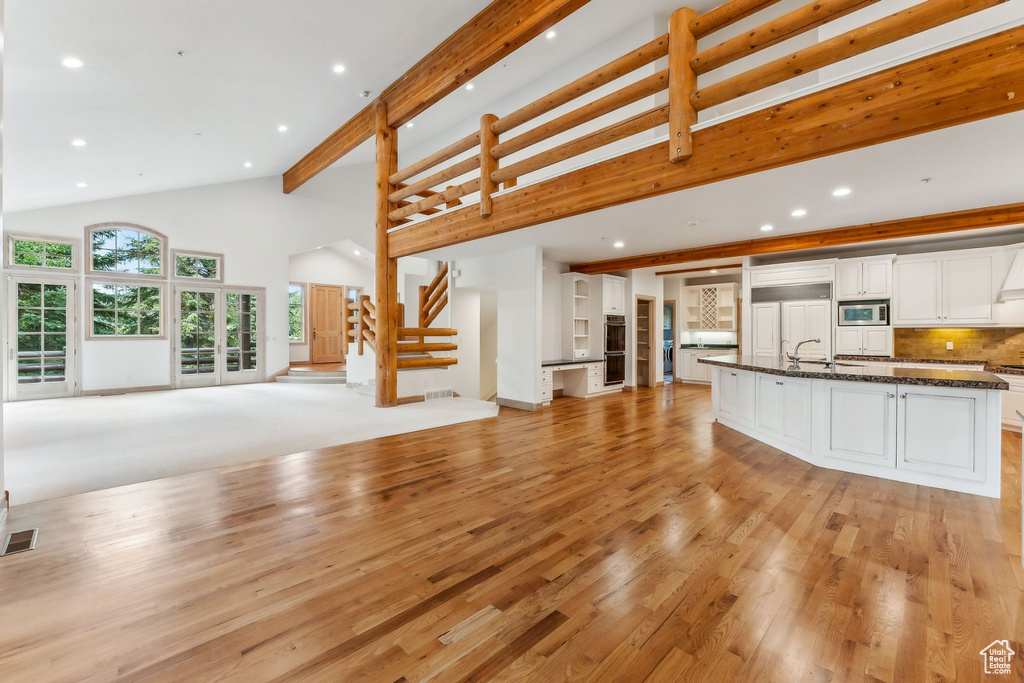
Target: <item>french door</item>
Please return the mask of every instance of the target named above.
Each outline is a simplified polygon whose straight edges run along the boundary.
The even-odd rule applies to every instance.
[[[182,388],[234,384],[263,381],[265,375],[263,352],[261,343],[263,294],[261,289],[191,286],[182,285],[175,288],[175,338],[174,357],[176,386]]]
[[[72,279],[15,276],[8,279],[8,384],[10,400],[52,398],[76,395],[77,387],[76,361],[77,357],[76,335],[77,283]]]

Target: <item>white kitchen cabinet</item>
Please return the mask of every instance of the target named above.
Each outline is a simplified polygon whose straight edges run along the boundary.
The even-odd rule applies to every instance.
[[[732,331],[736,330],[737,314],[737,286],[734,282],[721,284],[687,287],[683,289],[684,310],[684,324],[689,331]]]
[[[878,257],[880,258],[840,260],[836,265],[835,297],[838,301],[872,299],[889,299],[892,295],[892,257]]]
[[[787,443],[803,451],[811,451],[812,415],[812,385],[810,380],[757,373],[755,377],[755,427],[758,432],[770,438]]]
[[[709,351],[705,350],[681,350],[678,356],[679,378],[685,382],[691,382],[710,383],[712,375],[711,370],[712,366],[698,362],[699,359],[716,356],[732,355],[736,351],[726,350]]]
[[[602,310],[605,315],[625,315],[626,308],[625,299],[625,279],[620,277],[608,275],[600,276],[602,286]]]
[[[898,258],[894,268],[893,325],[906,327],[936,325],[958,326],[976,324],[990,324],[994,322],[996,287],[995,277],[997,253],[991,250],[966,250],[957,252]]]
[[[591,357],[591,334],[590,289],[591,285],[589,276],[577,273],[562,273],[561,278],[562,304],[562,359],[583,359]]]
[[[954,391],[935,387],[898,385],[899,394],[897,425],[898,442],[897,449],[897,468],[970,480],[985,480],[984,457],[986,446],[986,392],[960,389]]]
[[[899,385],[877,385],[848,382],[827,382],[825,386],[826,443],[823,455],[827,458],[891,467],[896,467],[897,437],[896,392]]]
[[[749,426],[754,425],[755,411],[755,374],[751,372],[735,369],[716,367],[712,371],[718,373],[718,411],[721,417]]]
[[[943,257],[943,324],[952,324],[992,323],[994,318],[995,290],[993,281],[996,255],[994,252],[967,252],[963,254],[950,254]]]
[[[835,349],[836,355],[865,355],[889,357],[892,353],[893,343],[893,336],[892,329],[887,326],[837,326],[835,333],[836,344]]]
[[[752,347],[751,352],[755,359],[769,361],[778,357],[780,353],[780,306],[774,302],[764,304],[755,304],[751,305],[752,328]]]
[[[800,341],[819,338],[820,342],[810,342],[801,347],[800,357],[832,358],[832,302],[828,300],[814,301],[783,302],[781,307],[782,311],[782,326],[783,350],[793,353]]]
[[[1004,429],[1008,428],[1014,431],[1020,431],[1024,425],[1017,413],[1024,414],[1024,375],[1007,375],[1001,374],[998,376],[1009,383],[1009,390],[1002,392],[1002,425]]]

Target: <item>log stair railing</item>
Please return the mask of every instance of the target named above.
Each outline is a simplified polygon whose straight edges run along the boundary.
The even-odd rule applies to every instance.
[[[678,165],[693,155],[692,130],[699,112],[798,77],[1002,3],[1008,0],[925,0],[903,10],[701,88],[697,78],[874,4],[879,0],[816,0],[740,35],[699,51],[697,41],[775,4],[780,0],[732,0],[700,16],[690,8],[677,9],[669,18],[668,33],[504,117],[485,114],[479,129],[433,154],[391,174],[388,200],[394,208],[386,216],[397,226],[391,233],[400,233],[413,216],[429,217],[461,204],[461,198],[478,192],[481,217],[492,215],[492,196],[503,188],[514,187],[523,176],[667,124],[669,136],[669,161]],[[539,117],[667,57],[668,68],[653,73],[525,131],[515,131]],[[651,98],[668,90],[667,102],[626,116],[621,120],[552,146],[536,149],[539,144],[606,115]],[[526,151],[509,164],[508,157]]]
[[[454,337],[459,332],[452,328],[434,328],[430,326],[448,303],[449,264],[443,262],[431,284],[419,288],[418,327],[398,327],[397,370],[447,367],[457,364],[457,359],[449,357],[435,357],[429,354],[439,352],[455,352],[459,346],[454,342],[426,341],[432,337]],[[363,355],[367,346],[375,353],[378,327],[375,312],[375,307],[369,296],[363,295],[355,301],[348,301],[346,324],[348,339],[357,344],[357,354]],[[405,320],[404,304],[398,304],[399,320]]]

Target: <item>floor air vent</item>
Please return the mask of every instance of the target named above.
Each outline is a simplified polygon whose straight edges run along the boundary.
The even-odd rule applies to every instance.
[[[4,556],[35,549],[38,533],[38,529],[31,529],[10,534],[6,537],[0,556]]]
[[[429,390],[424,392],[424,400],[428,401],[430,400],[453,397],[453,388],[446,388],[444,389]]]

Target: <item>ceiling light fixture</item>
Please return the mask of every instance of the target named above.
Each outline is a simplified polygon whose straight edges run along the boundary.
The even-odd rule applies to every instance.
[[[62,60],[62,65],[68,68],[75,69],[80,68],[85,64],[82,60],[76,57],[70,56]]]
[[[466,85],[465,88],[467,91],[472,91],[475,87],[473,83],[470,83]]]
[[[840,187],[833,191],[832,194],[835,197],[841,197],[849,195],[852,193],[852,189],[845,187]]]
[[[616,248],[623,248],[625,243],[621,241],[617,241],[612,245]]]
[[[716,269],[713,269],[709,271],[711,272],[709,273],[713,274],[717,274],[720,272]]]
[[[354,255],[359,256],[361,255],[361,252],[358,250],[354,250]]]
[[[766,224],[761,226],[760,230],[766,232],[772,231],[774,228],[774,226],[770,224]]]
[[[88,186],[87,183],[83,182],[78,182],[80,183],[77,183],[76,187],[81,188],[85,188]]]
[[[407,129],[408,128],[412,128],[414,127],[414,123],[412,122],[410,122],[406,124]]]
[[[71,144],[76,147],[82,147],[86,145],[87,144],[85,140],[83,139],[74,139]]]
[[[701,221],[695,220],[691,220],[687,222],[687,225],[691,227],[695,227],[699,225]]]
[[[250,168],[253,166],[252,162],[247,161],[242,165],[246,168]]]
[[[555,30],[551,30],[547,32],[546,37],[549,41],[553,39],[557,36],[557,32]]]
[[[792,211],[791,216],[799,218],[807,215],[807,210],[799,208]]]
[[[283,124],[278,126],[277,130],[280,132],[287,132],[288,128],[286,125]]]
[[[345,71],[345,67],[344,65],[339,63],[333,66],[333,72],[337,74],[343,73]]]

